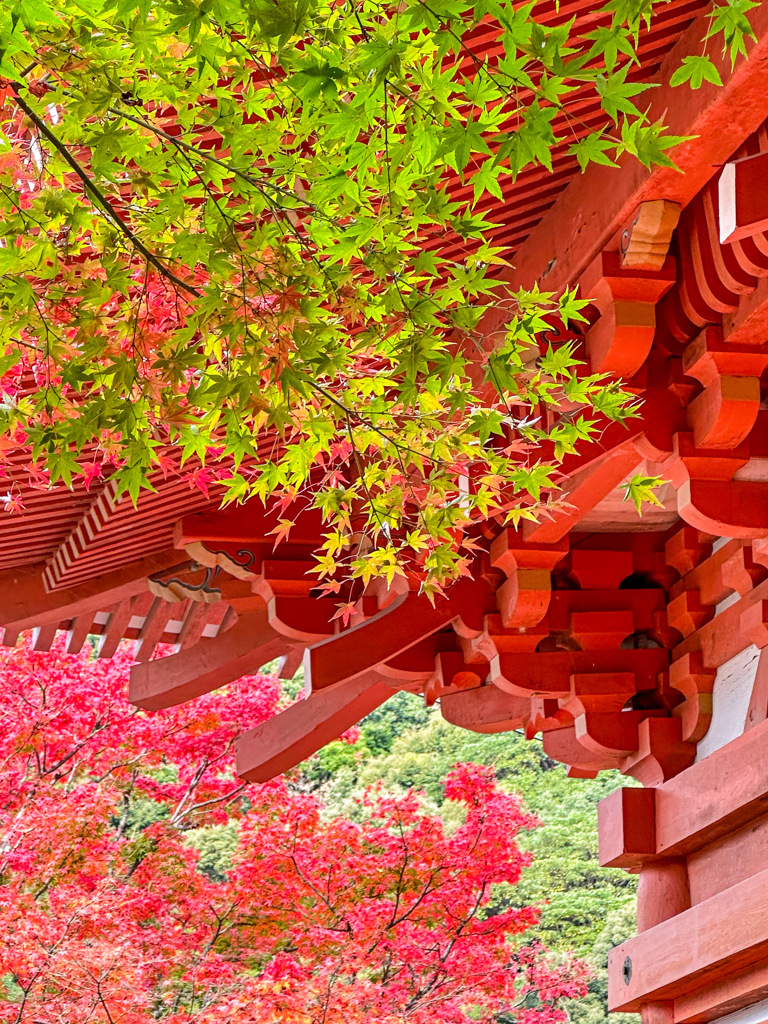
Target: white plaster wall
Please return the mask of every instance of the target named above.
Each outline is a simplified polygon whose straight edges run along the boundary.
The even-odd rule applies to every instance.
[[[733,591],[729,596],[725,598],[715,606],[715,616],[719,615],[726,609],[740,600],[742,595],[735,591]]]
[[[712,552],[714,553],[730,541],[733,538],[725,537],[716,537],[712,544]]]
[[[756,673],[760,650],[755,645],[751,645],[717,669],[713,691],[713,713],[710,727],[706,735],[698,744],[696,760],[701,760],[743,733]]]

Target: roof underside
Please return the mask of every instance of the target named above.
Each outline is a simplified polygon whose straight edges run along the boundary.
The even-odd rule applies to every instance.
[[[644,401],[630,424],[611,424],[562,463],[564,501],[546,517],[517,529],[484,523],[469,577],[432,602],[400,579],[388,588],[376,580],[341,610],[336,597],[319,596],[311,558],[320,524],[304,514],[285,542],[274,539],[277,509],[254,502],[215,513],[216,501],[171,475],[153,481],[158,491],[141,497],[137,509],[103,485],[22,491],[27,513],[6,517],[0,536],[0,569],[5,569],[6,595],[0,605],[5,644],[34,627],[36,650],[48,649],[58,630],[66,630],[66,650],[78,652],[89,634],[100,634],[98,654],[107,657],[124,637],[136,641],[129,699],[147,711],[170,707],[230,682],[280,656],[289,677],[304,657],[309,696],[238,740],[238,774],[259,782],[289,768],[334,738],[400,688],[439,700],[445,720],[482,733],[518,729],[543,734],[545,751],[582,776],[617,767],[652,786],[689,766],[708,727],[714,672],[751,643],[766,643],[768,596],[768,410],[764,401],[768,362],[768,210],[762,189],[746,189],[762,202],[733,235],[721,213],[738,205],[737,169],[718,170],[736,156],[768,157],[768,4],[751,11],[755,32],[748,57],[732,66],[718,55],[722,87],[671,90],[669,76],[685,54],[698,53],[707,23],[702,4],[669,2],[641,42],[642,72],[661,86],[648,92],[650,116],[684,139],[671,154],[684,173],[622,159],[619,169],[593,165],[581,176],[566,153],[574,134],[564,131],[552,172],[542,169],[521,174],[488,216],[501,223],[491,240],[519,264],[502,272],[512,290],[538,283],[548,291],[579,283],[592,302],[578,351],[591,372],[615,374]],[[621,481],[635,473],[657,473],[669,481],[658,507],[641,519],[616,496]],[[546,7],[553,22],[575,15],[584,33],[596,25],[590,4]],[[478,328],[490,350],[503,322],[491,309]],[[477,56],[492,59],[493,31],[481,28],[474,39]],[[461,260],[464,242],[440,239],[441,253]],[[176,654],[154,661],[157,644],[171,644]],[[585,93],[581,119],[598,118]]]
[[[566,151],[579,138],[610,124],[592,88],[581,87],[568,97],[568,107],[572,114],[571,124],[561,115],[552,122],[553,132],[562,139],[552,153],[552,171],[540,165],[525,168],[514,183],[503,186],[504,200],[501,204],[490,197],[476,209],[497,226],[491,235],[494,245],[506,248],[510,259],[574,176],[580,173],[577,160]],[[637,50],[641,65],[627,77],[638,82],[649,82],[654,78],[668,52],[693,21],[709,6],[706,0],[670,0],[654,13],[650,29],[641,33]],[[548,2],[536,4],[535,15],[539,21],[548,25],[558,25],[575,17],[573,32],[576,39],[610,22],[610,17],[597,12],[598,5],[580,0],[565,3]],[[477,57],[492,65],[500,53],[497,27],[481,25],[472,37],[472,48]],[[444,257],[461,259],[468,244],[457,236],[447,239],[442,235],[435,243]],[[472,197],[471,179],[464,186],[456,180],[448,187],[456,199]],[[472,75],[472,61],[467,56],[466,73]],[[517,121],[512,117],[505,127],[513,131]]]
[[[0,532],[0,570],[36,565],[56,566],[56,585],[75,584],[108,571],[121,564],[168,548],[172,543],[173,522],[183,515],[217,505],[217,501],[177,480],[165,479],[158,473],[153,480],[157,493],[142,493],[136,510],[128,498],[113,502],[109,487],[96,480],[88,491],[81,479],[74,482],[72,490],[60,485],[49,491],[43,480],[38,491],[26,485],[14,471],[26,456],[12,453],[5,464],[5,472],[26,509],[21,515],[4,515]],[[507,182],[504,200],[483,211],[486,217],[498,225],[493,232],[493,244],[507,248],[510,259],[579,170],[576,160],[566,152],[579,132],[559,118],[552,127],[564,137],[553,153],[553,171],[541,166],[525,168],[514,183]],[[642,65],[634,77],[648,81],[657,73],[665,55],[707,4],[701,0],[670,0],[655,12],[650,30],[641,32],[638,50]],[[592,2],[571,2],[538,4],[535,15],[543,22],[554,25],[575,17],[575,31],[580,35],[589,33],[607,18],[596,14]],[[568,102],[583,124],[582,132],[598,128],[605,120],[596,97],[585,90],[582,104],[576,91]],[[472,48],[477,57],[492,64],[499,52],[497,27],[480,25],[472,38]],[[439,240],[442,255],[460,260],[468,244],[456,235]],[[448,187],[457,198],[469,194],[472,186],[454,179]],[[467,57],[467,73],[471,73],[472,61]]]

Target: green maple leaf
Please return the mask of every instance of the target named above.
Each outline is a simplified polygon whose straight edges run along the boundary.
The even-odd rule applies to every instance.
[[[608,75],[598,74],[596,82],[596,88],[601,99],[603,108],[609,116],[617,123],[621,114],[640,118],[640,112],[630,98],[642,93],[650,87],[649,83],[630,82],[626,81],[629,65],[625,65],[621,70]]]
[[[569,147],[569,153],[575,155],[583,172],[591,162],[608,166],[616,166],[615,162],[608,154],[615,151],[615,142],[603,137],[601,133],[592,133],[578,140]]]
[[[624,492],[624,500],[631,500],[638,513],[642,513],[643,505],[647,504],[662,507],[663,503],[658,496],[657,491],[664,481],[660,478],[637,474],[621,485]]]
[[[732,68],[739,54],[746,55],[746,39],[756,40],[756,36],[746,15],[748,11],[760,6],[758,0],[727,0],[726,3],[715,5],[709,15],[710,19],[710,25],[704,38],[709,39],[719,35],[723,36],[723,51],[729,53]]]
[[[473,155],[478,153],[491,154],[491,149],[483,137],[483,133],[488,130],[488,126],[478,121],[468,121],[465,125],[455,124],[444,133],[438,155],[443,157],[449,165],[461,175],[464,171]]]
[[[644,125],[637,121],[623,121],[622,126],[622,146],[648,168],[654,165],[666,166],[675,168],[674,162],[666,155],[666,151],[684,142],[689,141],[690,137],[665,135],[665,126],[659,122],[649,125]]]
[[[722,80],[718,70],[707,55],[691,55],[683,58],[681,65],[673,74],[670,79],[670,85],[677,86],[688,82],[693,90],[700,88],[704,81],[721,86]]]
[[[632,62],[639,63],[629,32],[615,19],[611,26],[604,26],[586,34],[586,38],[593,40],[593,44],[587,56],[587,60],[601,56],[607,71],[612,72],[617,65],[619,54],[629,57]]]

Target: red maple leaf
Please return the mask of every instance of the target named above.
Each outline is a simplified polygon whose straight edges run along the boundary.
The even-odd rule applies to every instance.
[[[186,477],[190,488],[200,490],[207,499],[209,496],[209,485],[214,482],[214,477],[211,471],[206,467],[200,467],[192,472]]]
[[[93,462],[83,467],[83,476],[86,490],[89,491],[93,480],[102,478],[102,464],[100,463]]]
[[[348,626],[350,619],[357,611],[357,602],[351,602],[341,603],[336,606],[337,610],[333,616],[331,616],[331,620],[335,620],[341,618],[342,624],[345,628]]]

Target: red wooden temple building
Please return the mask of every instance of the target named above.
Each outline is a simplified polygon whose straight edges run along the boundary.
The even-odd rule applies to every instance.
[[[509,284],[555,290],[578,283],[593,300],[588,327],[579,343],[590,369],[619,375],[644,402],[639,419],[611,426],[565,465],[567,510],[516,531],[491,524],[481,533],[472,579],[463,579],[434,604],[404,587],[369,586],[346,627],[335,616],[335,600],[313,596],[312,557],[321,524],[309,514],[300,517],[287,542],[274,546],[276,514],[251,503],[226,511],[178,481],[159,479],[137,507],[108,487],[24,493],[25,514],[4,520],[0,532],[0,621],[6,646],[30,628],[40,650],[62,629],[71,652],[97,633],[99,656],[110,656],[123,639],[135,641],[130,700],[151,711],[194,698],[279,658],[289,678],[304,659],[308,697],[239,738],[239,774],[260,781],[295,765],[402,688],[427,696],[451,723],[480,733],[522,729],[580,778],[617,768],[643,784],[617,791],[600,808],[601,860],[640,874],[638,935],[612,952],[609,1003],[614,1010],[642,1011],[644,1024],[693,1024],[723,1019],[755,1024],[768,1020],[768,408],[764,400],[768,366],[768,3],[749,12],[755,35],[747,58],[719,63],[724,86],[672,90],[668,79],[686,55],[700,53],[708,6],[696,0],[669,0],[641,41],[643,68],[659,87],[650,92],[651,119],[662,118],[673,134],[691,138],[670,153],[681,170],[591,166],[583,175],[562,150],[553,170],[521,174],[493,219],[515,266]],[[639,517],[616,488],[637,471],[663,477],[662,505]],[[565,0],[555,18],[576,15],[588,29],[591,15],[587,0]],[[168,657],[152,658],[158,644],[175,645]],[[489,347],[499,325],[484,324]]]

